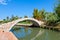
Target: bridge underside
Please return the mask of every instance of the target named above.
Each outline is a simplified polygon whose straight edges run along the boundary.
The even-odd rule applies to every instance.
[[[33,28],[34,27],[39,28],[41,26],[33,24],[30,26],[28,26]]]
[[[39,23],[35,22],[37,21],[29,20],[23,20],[23,21],[19,21],[16,25],[15,23],[15,26],[21,26],[26,27],[24,26],[31,27],[35,27],[39,28],[40,27]],[[23,24],[19,22],[22,22],[26,21],[32,22],[30,23],[32,24],[27,23],[29,24],[23,23]],[[17,25],[18,24],[20,25]]]
[[[18,26],[29,27],[41,27],[37,24],[36,26],[34,23],[26,24],[18,23],[14,26]]]

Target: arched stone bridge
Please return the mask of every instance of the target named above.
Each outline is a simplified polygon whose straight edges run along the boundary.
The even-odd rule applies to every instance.
[[[18,23],[19,22],[26,20],[30,21],[36,26],[40,26],[45,23],[43,21],[39,21],[33,18],[21,18],[23,19],[19,19],[11,22],[5,23],[0,25],[0,29],[3,29],[5,31],[10,31],[12,27]]]

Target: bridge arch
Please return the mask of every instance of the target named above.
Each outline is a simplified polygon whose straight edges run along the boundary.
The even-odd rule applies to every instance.
[[[11,29],[11,28],[19,22],[26,20],[30,21],[36,26],[40,26],[43,22],[37,20],[33,18],[22,18],[24,19],[19,19],[14,22],[14,25],[13,23],[9,29],[10,31]]]

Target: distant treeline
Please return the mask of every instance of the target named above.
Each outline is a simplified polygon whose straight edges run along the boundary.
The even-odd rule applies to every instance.
[[[10,19],[8,15],[5,19],[4,19],[0,21],[0,25],[2,23],[5,23],[13,21],[19,19],[23,18],[21,17],[20,17],[12,15]],[[28,16],[24,16],[24,18],[28,18]]]

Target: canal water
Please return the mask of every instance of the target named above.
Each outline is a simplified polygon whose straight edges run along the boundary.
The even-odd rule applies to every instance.
[[[25,27],[15,26],[9,31],[12,31],[14,35],[19,39],[17,40],[60,40],[60,32],[50,30],[46,29],[39,28],[35,28]],[[16,27],[18,28],[13,28]]]

